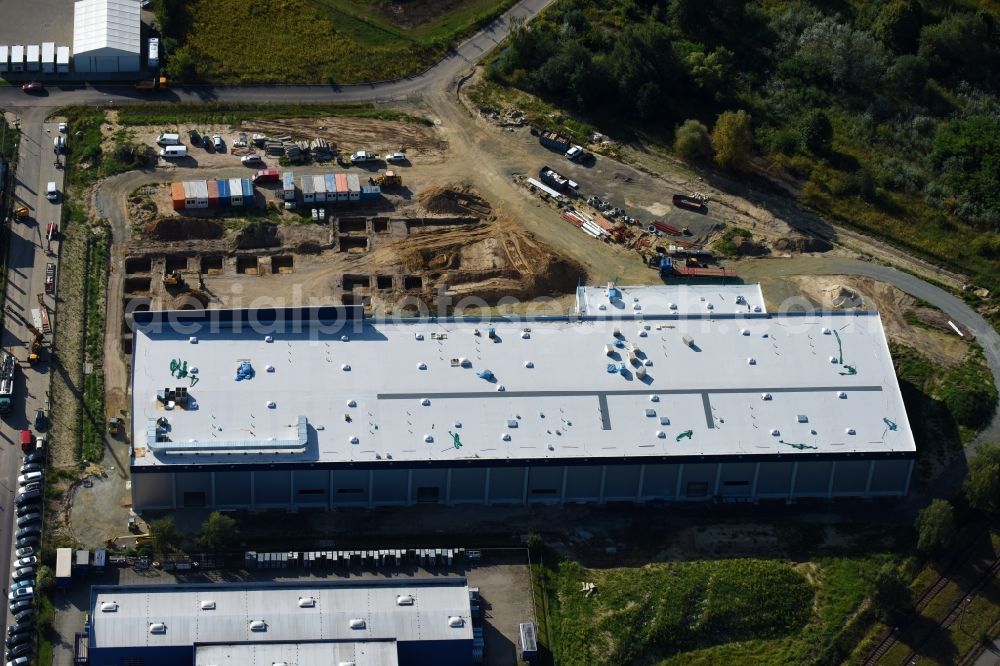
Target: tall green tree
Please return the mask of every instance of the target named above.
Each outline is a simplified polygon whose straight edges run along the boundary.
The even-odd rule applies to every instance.
[[[719,115],[712,132],[712,146],[714,150],[716,164],[725,169],[741,170],[746,167],[752,155],[753,136],[751,116],[744,110],[735,111],[727,111]]]
[[[953,506],[947,500],[936,499],[919,514],[916,525],[918,536],[917,548],[922,553],[931,555],[941,553],[953,543],[956,532]]]
[[[238,528],[235,520],[229,516],[218,512],[212,512],[202,525],[200,534],[197,540],[199,547],[210,552],[223,552],[234,545],[238,536]]]
[[[970,505],[976,509],[994,514],[1000,512],[1000,444],[992,443],[982,446],[969,462],[969,470],[964,486],[965,495]]]
[[[712,146],[707,127],[698,120],[688,119],[682,125],[678,127],[675,133],[674,149],[676,153],[684,159],[691,162],[706,161],[712,157]]]
[[[180,536],[173,518],[168,516],[160,519],[154,520],[149,523],[149,532],[153,546],[156,552],[161,553],[166,553],[174,549],[180,542]]]
[[[882,619],[890,619],[908,610],[912,605],[912,596],[897,567],[888,563],[879,570],[873,582],[872,605]]]
[[[800,124],[800,135],[803,146],[812,153],[822,155],[829,153],[832,145],[833,127],[827,115],[822,110],[813,110],[804,117]]]

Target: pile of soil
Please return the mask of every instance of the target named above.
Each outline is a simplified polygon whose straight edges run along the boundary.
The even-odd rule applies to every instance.
[[[145,225],[145,232],[151,240],[170,241],[204,239],[218,239],[223,237],[224,227],[219,223],[213,220],[198,218],[170,217],[164,217],[152,220]]]
[[[858,308],[863,306],[864,300],[860,294],[842,285],[836,285],[827,291],[827,295],[832,303],[833,307],[846,309],[851,308]]]
[[[766,246],[762,242],[749,239],[745,239],[740,242],[736,249],[738,256],[754,256],[752,257],[762,256],[768,253]]]
[[[482,198],[477,192],[466,185],[453,185],[430,187],[420,192],[418,199],[422,207],[430,213],[445,214],[465,214],[469,213],[484,218],[490,215],[492,208],[489,202]]]
[[[792,236],[777,239],[773,244],[774,250],[785,253],[818,253],[827,252],[832,249],[832,244],[828,241],[821,238],[809,236]]]

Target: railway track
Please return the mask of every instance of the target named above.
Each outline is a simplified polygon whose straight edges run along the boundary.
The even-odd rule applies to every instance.
[[[952,552],[957,553],[934,583],[923,591],[916,601],[913,610],[899,626],[888,628],[880,635],[878,643],[864,662],[864,666],[875,666],[899,640],[899,638],[929,604],[954,578],[974,556],[973,546],[977,539],[982,538],[985,533],[977,529]],[[989,570],[995,574],[1000,567],[1000,558],[996,558]],[[922,647],[940,626],[932,630],[930,634],[921,643]],[[912,652],[905,663],[910,663],[917,656]],[[984,575],[974,586],[977,590],[980,582],[989,578]],[[972,592],[963,596],[958,605]],[[949,613],[949,617],[957,610],[953,609]],[[985,529],[985,524],[981,527]]]

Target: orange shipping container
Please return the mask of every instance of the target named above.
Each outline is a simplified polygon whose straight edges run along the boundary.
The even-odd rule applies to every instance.
[[[213,179],[207,181],[208,197],[208,206],[211,208],[219,207],[220,199],[220,194],[217,180]]]
[[[171,184],[171,194],[173,209],[176,210],[183,210],[185,207],[185,196],[183,183],[179,182],[175,182]]]
[[[339,200],[347,200],[349,195],[347,179],[347,174],[340,173],[335,176],[337,193],[335,197]]]

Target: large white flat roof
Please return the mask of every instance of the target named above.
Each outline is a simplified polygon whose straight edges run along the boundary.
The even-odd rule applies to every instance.
[[[766,314],[674,316],[619,319],[559,318],[510,321],[403,320],[391,323],[360,319],[357,308],[324,308],[319,320],[281,329],[209,324],[210,318],[243,318],[273,311],[207,311],[203,313],[137,313],[133,366],[134,466],[275,463],[395,464],[413,461],[481,464],[489,460],[601,459],[779,454],[905,455],[916,451],[878,313]],[[193,404],[167,411],[156,392],[186,386]],[[254,368],[254,378],[234,381],[243,362]],[[352,321],[332,323],[332,312],[355,313]],[[160,318],[181,320],[171,325],[154,325]]]
[[[104,49],[111,49],[132,54],[140,54],[140,3],[136,0],[80,0],[75,2],[73,54],[76,55]]]
[[[337,642],[324,641],[305,643],[242,643],[215,645],[198,645],[195,652],[195,666],[273,666],[277,664],[287,664],[297,666],[335,666],[342,663],[349,663],[355,666],[396,666],[398,662],[396,641]]]
[[[91,648],[176,646],[200,643],[293,642],[321,639],[329,641],[367,641],[385,639],[403,641],[473,639],[468,587],[464,578],[444,577],[435,579],[324,581],[293,583],[261,583],[124,586],[93,586],[91,600]],[[412,597],[413,604],[399,605],[397,601],[400,596]],[[161,633],[150,632],[150,624],[166,625]],[[450,626],[449,618],[461,617],[461,626]],[[302,599],[314,599],[314,606],[300,607]],[[251,622],[264,621],[264,629],[253,630]],[[351,622],[360,619],[365,624],[352,629]],[[214,608],[202,609],[203,602],[214,602]]]
[[[602,287],[582,286],[577,289],[576,313],[581,315],[612,316],[639,314],[647,315],[729,313],[767,312],[760,283],[715,285],[709,284],[643,285],[629,286],[610,283]]]

